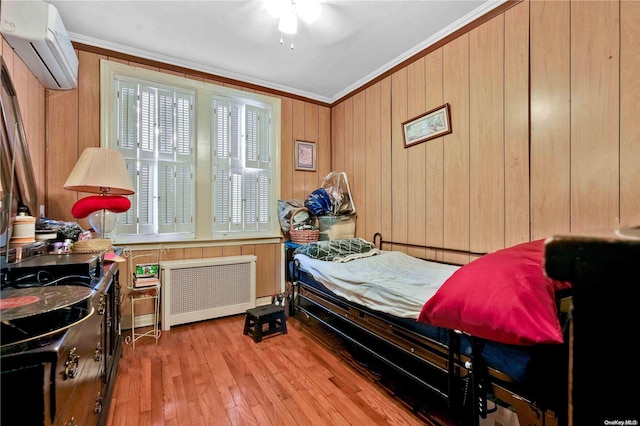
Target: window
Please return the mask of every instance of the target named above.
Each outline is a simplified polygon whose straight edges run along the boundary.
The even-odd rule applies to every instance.
[[[213,170],[213,232],[229,232],[262,231],[268,229],[270,220],[269,205],[271,186],[270,132],[271,122],[271,114],[268,108],[241,103],[241,101],[214,96],[212,100]],[[244,133],[244,138],[238,137]]]
[[[116,242],[188,241],[280,237],[275,203],[279,196],[279,151],[277,142],[280,132],[280,103],[278,99],[106,61],[102,61],[102,97],[108,101],[102,103],[102,144],[123,153],[136,192],[131,197],[132,207],[128,212],[121,214],[114,238]]]
[[[195,180],[194,129],[194,106],[195,92],[180,90],[116,75],[114,80],[117,136],[116,147],[123,155],[136,193],[132,197],[132,209],[121,215],[117,234],[146,235],[180,233],[192,239],[195,233],[194,210]]]

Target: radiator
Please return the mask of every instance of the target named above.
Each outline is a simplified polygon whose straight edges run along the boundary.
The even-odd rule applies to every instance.
[[[256,280],[256,255],[243,255],[202,259],[186,260],[163,261],[161,265],[162,277],[161,297],[162,301],[161,320],[163,330],[169,330],[171,326],[242,313],[255,306]]]

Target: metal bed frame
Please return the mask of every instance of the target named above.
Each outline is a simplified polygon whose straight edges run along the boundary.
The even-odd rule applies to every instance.
[[[294,261],[292,278],[294,290],[293,312],[302,314],[308,319],[316,321],[390,369],[430,392],[446,404],[448,412],[454,414],[462,425],[476,425],[497,407],[488,408],[488,398],[492,397],[515,409],[520,425],[555,426],[566,424],[567,400],[559,401],[551,408],[526,396],[526,390],[505,374],[486,365],[482,357],[475,354],[480,354],[486,340],[465,334],[470,339],[472,350],[469,357],[460,353],[461,331],[450,332],[448,344],[444,344],[390,321],[386,317],[312,286],[302,281],[298,262]],[[379,249],[384,244],[432,249],[475,256],[483,253],[429,246],[422,246],[383,240],[380,233],[374,235],[374,242]],[[568,355],[562,361],[568,363]]]

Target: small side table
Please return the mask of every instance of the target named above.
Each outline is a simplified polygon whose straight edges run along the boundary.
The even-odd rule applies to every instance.
[[[161,288],[160,284],[160,280],[157,280],[157,284],[143,287],[133,287],[129,289],[130,293],[131,313],[131,337],[127,336],[125,339],[126,343],[132,343],[134,350],[135,348],[135,342],[142,337],[151,337],[155,339],[156,346],[161,333],[158,327],[160,299],[160,292]],[[154,306],[153,321],[153,328],[146,332],[136,332],[135,319],[135,303],[148,299],[153,299]]]
[[[255,343],[259,343],[263,337],[277,333],[287,334],[286,320],[284,307],[270,304],[246,310],[245,322],[243,334],[252,336]],[[263,325],[269,325],[265,331]]]
[[[136,341],[143,337],[153,337],[157,346],[161,333],[158,324],[160,317],[160,304],[161,286],[162,278],[161,271],[162,255],[168,250],[162,247],[149,251],[141,251],[136,254],[131,248],[124,248],[123,255],[127,258],[128,262],[129,282],[127,287],[131,305],[131,335],[124,338],[125,343],[131,344],[135,350]],[[153,300],[152,329],[145,332],[136,332],[136,320],[135,307],[136,303],[146,300]]]

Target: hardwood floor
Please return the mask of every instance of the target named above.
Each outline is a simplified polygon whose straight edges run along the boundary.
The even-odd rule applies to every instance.
[[[162,334],[156,347],[152,338],[139,339],[135,349],[125,344],[117,375],[108,421],[108,426],[153,425],[350,425],[432,425],[428,420],[417,414],[310,334],[292,316],[287,319],[288,334],[271,336],[256,344],[251,337],[243,335],[244,314],[176,327]]]

